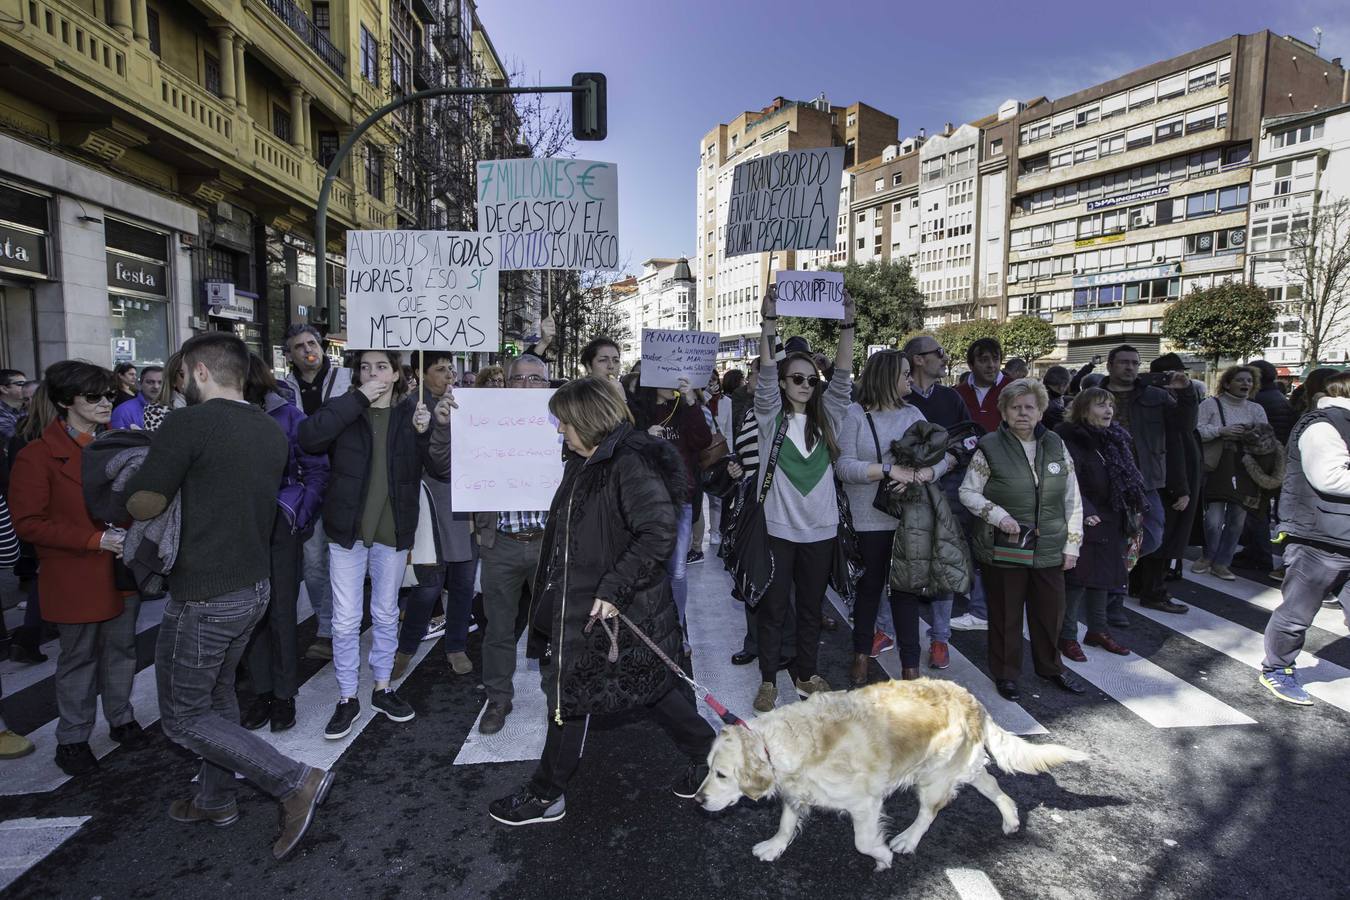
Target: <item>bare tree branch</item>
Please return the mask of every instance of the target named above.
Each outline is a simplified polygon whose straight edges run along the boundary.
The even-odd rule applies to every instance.
[[[1324,198],[1308,218],[1306,226],[1295,228],[1291,234],[1285,268],[1291,286],[1300,286],[1301,296],[1289,302],[1289,310],[1299,316],[1304,352],[1304,365],[1318,365],[1327,351],[1350,335],[1350,200]]]

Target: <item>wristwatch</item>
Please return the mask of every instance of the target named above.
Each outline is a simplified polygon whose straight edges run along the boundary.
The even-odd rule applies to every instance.
[[[883,480],[889,478],[892,468],[892,464],[883,464]]]

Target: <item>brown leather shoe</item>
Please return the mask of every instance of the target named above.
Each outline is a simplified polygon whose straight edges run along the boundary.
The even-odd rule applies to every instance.
[[[209,822],[213,825],[220,827],[232,825],[239,819],[238,805],[232,801],[227,807],[217,810],[203,810],[196,805],[195,798],[186,798],[173,801],[170,806],[168,813],[170,818],[177,822],[188,823]]]
[[[865,653],[856,653],[849,671],[849,678],[850,686],[856,688],[866,686],[869,672],[868,668],[870,657]]]
[[[1096,632],[1088,631],[1084,638],[1084,643],[1089,646],[1099,647],[1117,655],[1128,655],[1131,651],[1126,647],[1118,642],[1107,632]]]
[[[921,670],[917,667],[904,667],[901,671],[901,680],[916,680],[922,677]]]
[[[1058,641],[1058,648],[1063,656],[1076,662],[1087,662],[1087,658],[1082,649],[1078,641],[1062,639]]]
[[[311,767],[299,788],[281,802],[281,833],[273,848],[274,858],[281,860],[294,850],[312,822],[316,809],[325,800],[335,776],[334,772]]]

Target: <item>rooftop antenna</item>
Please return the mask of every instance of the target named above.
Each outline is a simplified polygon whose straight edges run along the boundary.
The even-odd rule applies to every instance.
[[[1312,29],[1316,39],[1315,47],[1316,51],[1320,53],[1320,46],[1322,42],[1323,34],[1323,29],[1319,26],[1314,26]]]

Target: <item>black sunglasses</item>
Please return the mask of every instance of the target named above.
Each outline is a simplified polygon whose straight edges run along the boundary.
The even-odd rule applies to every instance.
[[[118,395],[114,392],[107,393],[90,393],[82,394],[85,400],[92,405],[96,405],[101,401],[105,400],[110,403],[114,403]]]
[[[800,386],[803,384],[807,384],[813,388],[819,385],[821,380],[818,375],[812,375],[808,376],[800,373],[794,373],[786,377],[795,385]]]

